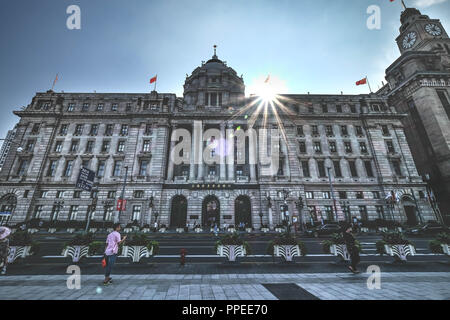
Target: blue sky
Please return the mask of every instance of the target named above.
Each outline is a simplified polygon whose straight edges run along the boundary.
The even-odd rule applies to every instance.
[[[287,93],[368,93],[365,86],[356,87],[354,82],[368,75],[374,91],[382,82],[385,69],[400,55],[395,42],[400,24],[401,5],[399,0],[392,3],[387,0],[151,0],[15,0],[1,3],[0,22],[1,55],[0,92],[0,137],[5,137],[6,133],[19,120],[11,112],[29,103],[36,92],[46,91],[50,88],[57,72],[60,79],[54,91],[78,92],[150,92],[148,79],[158,73],[158,92],[175,92],[180,97],[186,73],[190,74],[202,61],[211,58],[213,44],[218,44],[218,55],[243,76],[247,85],[268,74],[283,80]],[[408,6],[418,6],[422,13],[441,20],[446,30],[450,31],[450,0],[404,0]],[[81,7],[81,30],[68,30],[66,8],[73,3]],[[369,30],[366,26],[368,6],[376,4],[381,7],[381,30]]]

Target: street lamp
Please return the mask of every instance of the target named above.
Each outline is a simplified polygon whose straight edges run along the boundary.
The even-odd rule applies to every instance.
[[[329,181],[330,187],[331,195],[333,202],[334,211],[335,211],[336,222],[339,222],[338,212],[337,211],[336,204],[336,200],[334,196],[334,191],[332,182],[331,177],[331,167],[327,167],[326,169],[327,169]]]
[[[300,227],[302,232],[304,231],[303,224],[302,209],[303,211],[304,205],[304,204],[302,196],[299,196],[298,199],[299,200],[295,203],[298,210],[299,215],[299,219]]]
[[[62,200],[60,201],[54,201],[55,210],[56,210],[55,214],[53,215],[51,220],[53,221],[55,217],[56,216],[54,215],[59,216],[60,211],[64,204],[64,201]]]
[[[345,216],[345,218],[349,221],[347,222],[351,223],[351,218],[349,214],[349,203],[350,205],[349,201],[347,201],[343,200],[345,201],[340,201],[340,203],[343,209]]]
[[[94,190],[94,194],[96,195],[92,200],[91,209],[88,213],[88,217],[86,225],[85,231],[87,234],[89,227],[92,213],[96,211],[96,209],[98,198],[98,190]]]
[[[284,201],[283,210],[282,208],[283,214],[283,224],[285,224],[287,228],[287,233],[290,234],[290,222],[288,208],[287,200],[289,196],[290,192],[290,191],[283,189],[281,192],[283,196]]]
[[[148,224],[150,228],[151,225],[151,217],[154,205],[153,203],[154,199],[153,195],[152,197],[151,195],[148,200],[149,202],[149,211]]]
[[[263,213],[264,212],[260,211],[259,215],[260,217],[261,227],[262,229],[263,223]]]
[[[270,193],[267,193],[266,198],[268,202],[269,221],[269,227],[271,230],[273,226],[273,222],[272,207],[272,203],[271,199],[272,200],[269,194]]]

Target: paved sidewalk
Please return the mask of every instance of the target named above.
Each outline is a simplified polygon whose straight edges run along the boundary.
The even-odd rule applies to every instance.
[[[69,275],[10,276],[0,277],[0,299],[5,300],[25,299],[40,300],[44,299],[57,300],[90,300],[94,299],[141,300],[252,300],[303,299],[301,293],[325,300],[370,300],[374,299],[379,300],[450,300],[450,273],[442,272],[407,272],[389,273],[381,273],[381,290],[368,290],[367,285],[368,274],[353,275],[349,273],[307,274],[252,274],[174,275],[115,275],[114,284],[107,287],[102,286],[102,277],[98,275],[86,275],[81,277],[81,286],[79,290],[67,288],[66,282]],[[278,290],[271,292],[264,286],[268,284],[278,284]],[[298,285],[299,295],[286,295],[296,291],[291,289]],[[285,294],[279,294],[286,288]]]

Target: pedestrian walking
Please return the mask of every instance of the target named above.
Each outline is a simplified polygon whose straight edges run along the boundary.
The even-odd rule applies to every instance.
[[[110,276],[111,272],[116,260],[118,252],[119,246],[122,243],[126,240],[127,236],[125,236],[122,240],[119,232],[121,228],[120,224],[116,223],[113,227],[113,231],[107,236],[106,244],[107,244],[105,252],[106,267],[105,268],[105,276],[104,285],[112,284],[112,279]]]
[[[10,228],[4,227],[0,227],[0,266],[1,270],[0,272],[1,276],[6,274],[8,259],[9,249],[9,238],[8,238],[11,232]]]
[[[346,224],[343,228],[343,237],[348,251],[350,255],[351,262],[349,266],[348,267],[351,272],[355,273],[355,274],[360,272],[357,270],[357,266],[360,261],[359,250],[357,246],[356,247],[355,239],[352,233],[353,228],[350,224]]]

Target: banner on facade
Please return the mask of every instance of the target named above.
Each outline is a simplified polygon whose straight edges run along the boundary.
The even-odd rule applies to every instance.
[[[95,176],[95,172],[89,169],[82,167],[80,171],[76,185],[77,188],[87,191],[91,191],[94,183]]]

